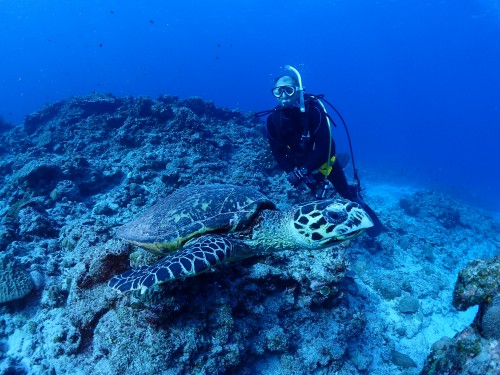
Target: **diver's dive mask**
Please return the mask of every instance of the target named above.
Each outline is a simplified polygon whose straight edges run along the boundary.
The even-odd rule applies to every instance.
[[[297,90],[297,86],[285,85],[283,86],[278,86],[272,89],[272,91],[273,95],[277,98],[280,98],[284,92],[286,96],[290,97],[294,95]]]

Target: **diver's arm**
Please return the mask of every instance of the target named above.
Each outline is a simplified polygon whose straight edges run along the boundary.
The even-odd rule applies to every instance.
[[[277,163],[280,167],[282,169],[287,173],[293,170],[295,166],[291,162],[287,157],[286,152],[284,152],[284,145],[275,138],[275,132],[273,126],[274,125],[270,115],[267,120],[267,125],[268,139],[271,151]]]

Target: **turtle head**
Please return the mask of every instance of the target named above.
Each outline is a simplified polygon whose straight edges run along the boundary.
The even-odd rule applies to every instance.
[[[348,200],[339,198],[312,202],[301,205],[296,208],[293,217],[293,224],[298,245],[310,248],[320,248],[330,246],[355,237],[363,233],[367,229],[374,225],[369,216],[359,204]]]

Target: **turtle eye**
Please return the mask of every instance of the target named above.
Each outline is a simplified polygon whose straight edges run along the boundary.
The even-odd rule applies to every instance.
[[[342,211],[334,210],[325,210],[324,215],[325,219],[330,223],[339,223],[344,221],[347,217],[346,213]]]

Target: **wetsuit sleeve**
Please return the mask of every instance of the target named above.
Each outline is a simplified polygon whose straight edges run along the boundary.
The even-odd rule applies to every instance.
[[[285,147],[276,137],[275,125],[273,121],[273,116],[272,114],[267,117],[267,127],[268,139],[271,151],[278,165],[287,173],[295,169],[291,162],[287,157],[287,153]]]
[[[311,112],[309,116],[309,125],[312,133],[311,135],[314,145],[309,157],[304,162],[304,166],[309,172],[319,169],[328,160],[329,156],[328,154],[331,140],[331,146],[330,157],[335,155],[335,145],[331,136],[326,116],[322,108],[319,108],[319,105],[316,105],[310,109]]]

